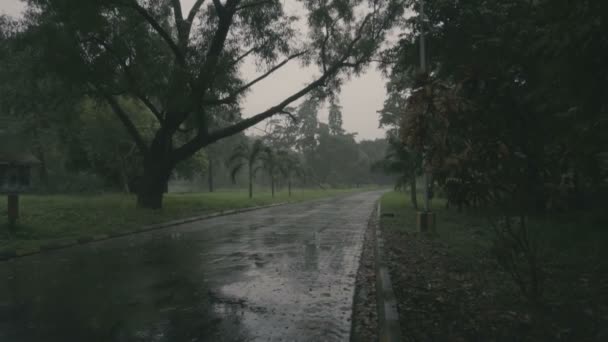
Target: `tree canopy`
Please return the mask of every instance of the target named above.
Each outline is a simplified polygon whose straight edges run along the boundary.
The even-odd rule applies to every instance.
[[[383,58],[390,80],[387,86],[389,93],[382,118],[384,124],[399,124],[402,140],[408,146],[426,154],[434,173],[442,184],[453,189],[447,194],[467,194],[457,200],[471,204],[491,201],[518,211],[543,210],[553,202],[556,187],[564,186],[564,177],[570,178],[578,196],[577,205],[584,203],[581,196],[601,188],[606,176],[606,169],[601,167],[601,157],[606,150],[606,99],[604,87],[600,85],[608,71],[603,61],[608,50],[605,41],[600,38],[605,29],[606,4],[594,1],[534,1],[518,0],[496,1],[460,1],[436,0],[427,2],[427,15],[422,21],[418,13],[404,23],[409,30]],[[427,35],[429,72],[421,76],[416,66],[419,62],[419,39],[422,27]]]
[[[53,74],[62,85],[61,89],[78,89],[84,96],[105,101],[133,140],[142,158],[142,176],[139,182],[138,204],[143,207],[156,208],[162,206],[162,192],[171,173],[179,162],[189,158],[202,148],[278,114],[284,114],[289,105],[313,91],[326,94],[336,91],[349,76],[361,72],[381,49],[386,33],[402,15],[406,0],[363,1],[359,0],[301,1],[302,13],[287,13],[281,1],[197,0],[189,11],[177,0],[29,0],[25,19],[15,31],[28,36],[25,47],[35,45],[40,52],[44,74]],[[305,66],[316,66],[319,72],[311,81],[289,96],[259,113],[247,118],[231,115],[242,99],[254,86],[288,63],[296,61]],[[122,104],[121,98],[136,101],[146,108],[147,115],[157,121],[157,128],[152,136],[146,136],[134,122],[133,114]],[[262,71],[252,79],[244,79],[240,70],[246,61],[254,61]],[[297,26],[306,24],[308,33],[304,38]]]

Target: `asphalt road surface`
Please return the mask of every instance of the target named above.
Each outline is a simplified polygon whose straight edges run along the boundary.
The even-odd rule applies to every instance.
[[[367,192],[335,198],[271,208],[196,222],[177,227],[89,244],[0,263],[0,342],[39,342],[183,341],[348,341],[350,334],[353,293],[364,231],[373,207],[382,192]]]

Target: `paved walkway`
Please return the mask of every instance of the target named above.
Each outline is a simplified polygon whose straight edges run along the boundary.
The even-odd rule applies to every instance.
[[[179,227],[89,244],[0,263],[0,341],[89,342],[104,341],[345,341],[349,339],[352,300],[364,229],[380,192],[369,192],[342,197],[266,209],[191,223]]]

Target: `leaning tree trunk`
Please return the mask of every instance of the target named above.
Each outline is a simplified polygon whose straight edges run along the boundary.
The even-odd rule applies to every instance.
[[[162,207],[164,193],[168,191],[168,182],[174,166],[171,162],[171,147],[170,140],[164,139],[157,136],[148,153],[144,156],[143,167],[143,173],[137,189],[137,205],[139,208],[156,209],[161,209]]]
[[[291,177],[289,177],[288,180],[288,196],[291,197]]]
[[[410,195],[412,204],[414,208],[414,209],[418,210],[417,196],[416,179],[415,175],[411,175],[413,176],[410,176]]]
[[[163,196],[167,189],[168,181],[171,169],[165,165],[151,166],[149,164],[145,163],[143,174],[141,181],[138,185],[137,206],[141,208],[154,209],[162,209]]]
[[[208,179],[208,189],[210,193],[214,192],[213,175],[213,159],[209,159]]]

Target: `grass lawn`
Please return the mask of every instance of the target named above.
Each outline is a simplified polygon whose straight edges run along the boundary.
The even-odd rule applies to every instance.
[[[574,214],[555,214],[545,219],[535,219],[530,222],[532,231],[539,237],[541,246],[546,256],[555,261],[570,263],[582,263],[594,260],[608,261],[608,251],[605,247],[608,240],[608,225],[596,217],[576,213]],[[445,208],[445,199],[439,198],[431,201],[431,209],[436,213],[438,240],[445,243],[456,253],[464,257],[473,256],[475,252],[485,250],[490,247],[493,234],[488,218],[483,211],[476,209],[463,210],[460,214],[455,208],[449,209]],[[411,206],[408,193],[391,192],[384,195],[382,199],[382,213],[393,213],[395,217],[382,217],[382,224],[385,229],[395,230],[412,233],[416,233],[416,212]],[[418,200],[419,206],[423,205],[423,198],[419,196]]]
[[[135,208],[136,200],[134,196],[119,194],[89,195],[20,195],[20,218],[15,236],[9,239],[6,211],[7,205],[6,196],[0,197],[0,249],[7,248],[28,249],[35,248],[47,242],[68,239],[75,239],[86,236],[117,233],[135,229],[143,226],[206,213],[286,202],[297,202],[344,194],[364,189],[328,190],[294,189],[290,198],[286,191],[276,193],[274,199],[269,192],[254,192],[254,199],[249,199],[246,191],[220,191],[212,193],[169,194],[165,196],[163,209],[156,211]]]
[[[478,252],[489,247],[491,230],[487,225],[487,219],[481,214],[472,212],[467,214],[459,213],[455,209],[450,210],[445,208],[445,199],[434,199],[431,203],[431,210],[436,213],[436,221],[437,240],[441,241],[462,258],[475,258]],[[414,236],[418,234],[416,223],[416,212],[410,203],[409,193],[389,192],[383,196],[381,209],[383,214],[389,213],[394,216],[383,215],[381,219],[382,227],[386,230],[409,234]],[[422,208],[424,204],[422,196],[419,195],[418,204]]]
[[[524,299],[508,274],[502,271],[492,254],[494,232],[484,212],[479,209],[469,209],[459,213],[455,208],[447,210],[443,199],[433,199],[432,209],[436,214],[438,235],[433,237],[421,236],[416,229],[416,211],[411,207],[408,193],[392,192],[382,196],[382,226],[389,253],[389,263],[399,307],[402,330],[409,340],[516,340],[520,341],[561,340],[579,341],[608,339],[608,248],[608,227],[601,217],[606,215],[594,215],[577,212],[561,214],[550,214],[545,218],[531,219],[528,224],[532,233],[537,235],[541,251],[541,260],[544,291],[540,306],[532,305]]]

